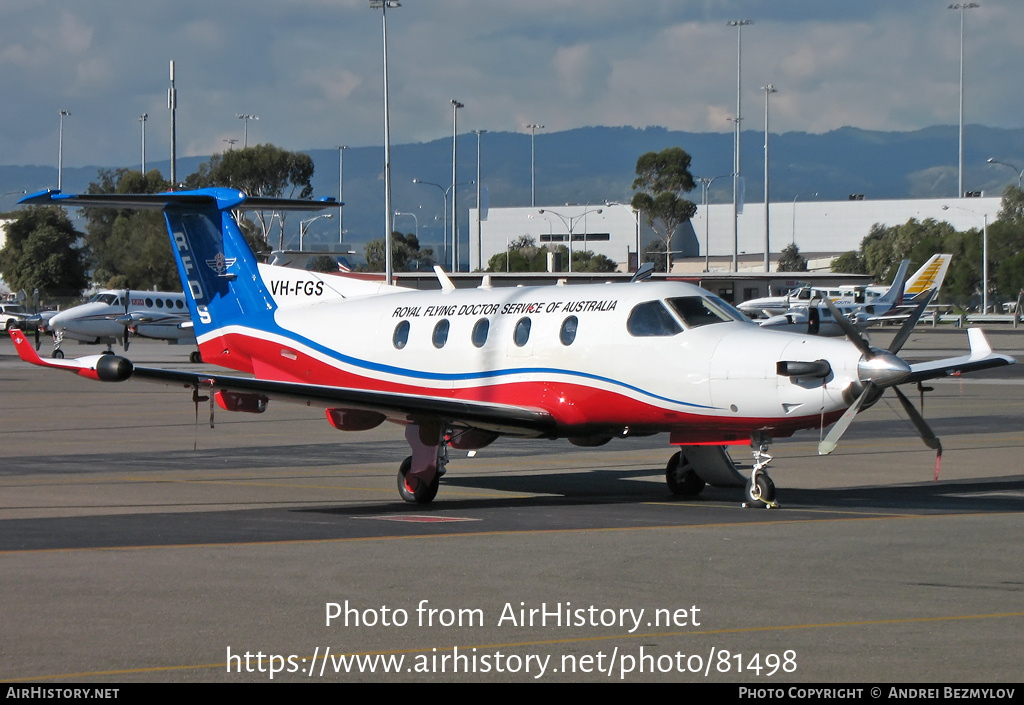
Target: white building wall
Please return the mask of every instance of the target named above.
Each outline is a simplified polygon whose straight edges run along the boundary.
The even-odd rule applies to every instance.
[[[1001,207],[1001,198],[981,198],[959,199],[940,199],[837,201],[802,201],[770,204],[769,215],[770,251],[776,255],[785,247],[793,242],[804,252],[840,254],[847,251],[856,250],[875,224],[890,226],[903,224],[912,218],[922,221],[928,219],[948,222],[958,231],[983,228],[985,215],[990,223],[994,221]],[[730,204],[711,204],[707,209],[700,207],[691,222],[703,254],[705,225],[708,225],[710,256],[731,256],[733,252],[733,210]],[[765,238],[764,203],[746,204],[738,220],[738,249],[740,253],[763,253]]]
[[[554,244],[567,245],[569,228],[573,231],[573,251],[590,250],[619,263],[627,263],[629,251],[636,252],[637,224],[635,214],[628,205],[613,204],[609,205],[595,205],[507,208],[489,208],[487,220],[481,222],[482,242],[479,261],[477,254],[477,217],[475,208],[469,210],[470,270],[486,269],[488,261],[494,255],[505,252],[509,243],[525,235],[531,236],[539,245]],[[648,228],[644,227],[644,243],[651,235]],[[607,235],[609,239],[593,239],[590,234],[602,237]]]
[[[857,249],[876,223],[886,226],[900,225],[911,219],[945,221],[959,231],[982,228],[986,217],[991,224],[996,218],[1001,206],[1001,197],[941,199],[776,202],[769,205],[770,250],[774,260],[783,248],[793,242],[805,253],[839,254]],[[635,214],[628,205],[614,204],[606,206],[563,206],[531,208],[489,208],[488,219],[483,222],[480,267],[485,268],[490,257],[504,251],[508,243],[524,235],[530,235],[541,245],[544,234],[566,237],[570,224],[574,231],[573,249],[589,249],[622,264],[628,262],[628,252],[636,252],[637,222]],[[704,257],[706,234],[710,257],[731,257],[733,250],[733,209],[731,203],[698,206],[697,215],[676,233],[672,249],[681,253],[676,257]],[[749,255],[764,253],[765,231],[764,203],[746,204],[738,220],[738,251]],[[476,209],[470,209],[470,270],[478,269]],[[642,235],[645,249],[656,237],[643,222]],[[610,236],[607,241],[582,240],[584,233],[602,233]],[[603,212],[581,215],[599,208]]]

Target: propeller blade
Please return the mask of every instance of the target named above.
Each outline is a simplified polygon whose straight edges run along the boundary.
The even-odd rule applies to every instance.
[[[875,385],[868,381],[863,392],[834,425],[824,439],[819,443],[818,450],[819,455],[827,455],[834,451],[837,446],[840,439],[847,429],[860,409],[868,395],[875,390]]]
[[[928,447],[941,453],[941,443],[925,420],[915,408],[906,396],[900,391],[898,387],[892,387],[900,402],[910,419],[918,430],[923,440]]]
[[[898,352],[906,342],[916,325],[924,311],[931,301],[935,294],[935,290],[932,290],[925,300],[912,311],[908,319],[904,322],[894,338],[888,349],[894,354]]]
[[[871,359],[874,354],[870,346],[866,340],[857,329],[855,325],[841,313],[827,296],[823,300],[836,322],[840,327],[848,339],[864,354],[867,359]]]

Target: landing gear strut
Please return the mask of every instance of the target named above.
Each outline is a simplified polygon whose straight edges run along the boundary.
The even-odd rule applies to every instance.
[[[754,462],[750,477],[746,484],[745,493],[746,501],[741,505],[745,507],[763,506],[768,509],[778,508],[778,504],[775,500],[775,485],[765,470],[773,457],[767,453],[770,439],[765,433],[754,433],[751,444],[755,448],[753,452]]]
[[[686,497],[697,497],[703,490],[706,483],[697,473],[680,450],[670,458],[666,467],[666,482],[671,493],[675,495]]]
[[[443,425],[435,423],[411,423],[406,426],[406,437],[413,454],[407,457],[400,466],[397,478],[397,485],[400,496],[406,502],[420,504],[431,503],[437,494],[440,476],[444,474],[448,459],[448,430]]]

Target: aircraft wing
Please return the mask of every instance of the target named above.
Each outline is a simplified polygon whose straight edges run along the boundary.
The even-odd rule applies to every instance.
[[[971,350],[968,355],[912,364],[910,376],[904,382],[915,382],[957,374],[1014,364],[1016,360],[1010,356],[994,353],[983,331],[979,328],[972,328],[967,330]]]
[[[133,379],[181,386],[209,392],[226,391],[247,395],[251,400],[264,402],[270,399],[311,405],[326,409],[337,408],[376,412],[390,419],[403,422],[425,417],[445,420],[448,424],[480,429],[508,435],[537,436],[551,432],[555,425],[554,419],[544,410],[496,403],[328,386],[258,379],[198,371],[173,370],[135,366],[129,359],[115,355],[92,355],[75,359],[42,359],[20,329],[9,331],[21,359],[35,365],[68,371],[91,379],[110,382]]]

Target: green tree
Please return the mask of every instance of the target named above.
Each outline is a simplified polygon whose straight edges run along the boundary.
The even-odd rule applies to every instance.
[[[806,259],[800,254],[799,247],[792,243],[782,249],[777,265],[777,272],[804,272],[808,270],[808,265]]]
[[[837,273],[867,274],[867,268],[863,258],[858,252],[852,250],[842,254],[833,260],[830,267],[831,271]]]
[[[696,187],[690,169],[691,156],[679,147],[671,147],[658,152],[648,152],[638,158],[635,169],[637,176],[631,187],[636,192],[631,201],[632,207],[644,214],[647,222],[664,244],[666,250],[671,249],[671,241],[676,229],[695,215],[697,206],[682,196]]]
[[[314,163],[309,155],[296,152],[290,152],[269,144],[255,146],[213,155],[209,161],[200,165],[196,172],[188,176],[185,183],[188,188],[227,187],[239,189],[250,196],[309,199],[314,191],[311,182],[314,171]],[[269,246],[269,234],[274,214],[261,211],[252,211],[253,216],[264,244]],[[284,213],[279,213],[280,237],[279,248],[283,242],[284,234]]]
[[[82,209],[88,221],[87,233],[85,237],[94,282],[107,288],[122,288],[179,290],[181,286],[163,216],[160,211],[89,207]],[[159,193],[168,190],[170,185],[156,169],[144,175],[137,169],[100,170],[98,180],[89,185],[87,192],[91,194],[115,193],[120,194]]]
[[[411,233],[406,234],[396,231],[392,233],[392,259],[393,271],[416,271],[432,268],[436,261],[432,248],[421,248],[417,236]],[[383,238],[378,238],[367,243],[364,249],[367,270],[373,272],[383,272],[386,268],[386,261],[385,244]]]
[[[337,273],[339,270],[338,263],[331,255],[321,254],[311,259],[308,266],[309,271],[324,273]]]
[[[13,291],[23,289],[28,292],[38,289],[43,296],[78,296],[88,283],[84,253],[78,244],[81,234],[77,232],[62,208],[53,206],[33,206],[5,216],[14,219],[6,226],[7,240],[0,252],[0,273]]]

